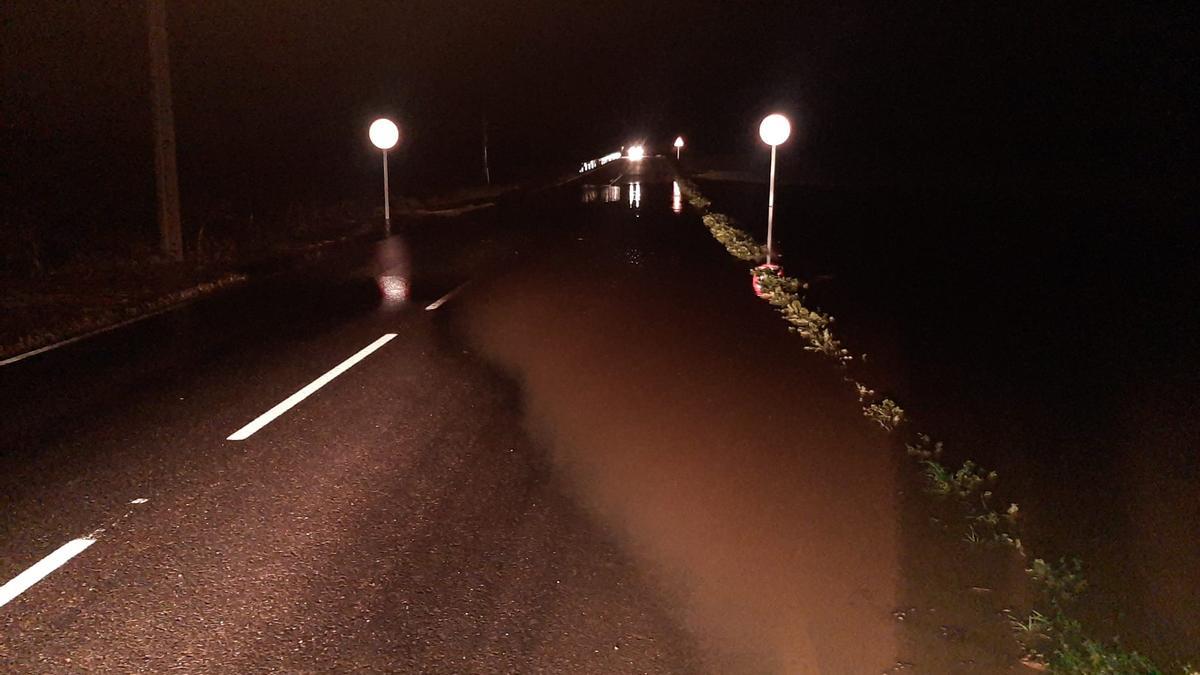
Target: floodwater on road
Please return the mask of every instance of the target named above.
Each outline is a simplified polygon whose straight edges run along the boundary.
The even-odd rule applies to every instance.
[[[788,188],[777,197],[776,234],[787,272],[813,281],[808,302],[837,316],[837,333],[852,350],[867,353],[871,385],[898,398],[922,430],[945,442],[951,461],[971,459],[1000,472],[1000,493],[1022,505],[1025,542],[1034,554],[1054,561],[1061,556],[1080,556],[1091,588],[1078,609],[1086,625],[1166,664],[1200,656],[1200,415],[1200,346],[1195,337],[1200,327],[1199,231],[1195,225],[1194,199],[1170,194],[1055,195],[1045,191],[966,194],[950,191]],[[765,230],[765,185],[703,184],[716,209],[733,215],[761,239]]]
[[[892,439],[863,417],[853,392],[833,365],[805,351],[766,305],[752,296],[748,273],[730,262],[693,215],[681,209],[672,183],[634,174],[613,183],[578,187],[577,205],[563,212],[548,255],[529,256],[521,266],[465,293],[456,309],[461,331],[521,384],[530,430],[546,445],[555,467],[580,502],[627,546],[675,603],[706,653],[711,672],[895,672],[915,667],[919,672],[1005,672],[1018,658],[1002,609],[1020,607],[1018,564],[960,563],[973,552],[930,527],[910,469]]]

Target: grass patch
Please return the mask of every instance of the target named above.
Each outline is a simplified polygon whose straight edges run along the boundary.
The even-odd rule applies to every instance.
[[[735,227],[729,217],[718,213],[707,213],[701,219],[716,239],[723,244],[731,255],[745,261],[754,262],[765,260],[766,252],[765,246],[757,244],[749,234]]]
[[[1082,563],[1077,559],[1063,559],[1055,564],[1036,558],[1025,571],[1030,580],[1040,590],[1042,603],[1049,609],[1045,612],[1035,609],[1023,617],[1009,616],[1010,625],[1025,654],[1026,662],[1042,665],[1051,672],[1072,675],[1165,675],[1169,672],[1192,675],[1198,672],[1190,665],[1182,665],[1172,671],[1164,670],[1136,651],[1126,650],[1118,640],[1103,642],[1088,636],[1079,622],[1069,616],[1069,607],[1087,590],[1087,582],[1082,573]]]

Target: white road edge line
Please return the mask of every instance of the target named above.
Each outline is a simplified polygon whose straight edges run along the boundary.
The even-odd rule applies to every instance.
[[[0,360],[0,366],[7,366],[38,355],[106,333],[120,329],[135,323],[143,321],[177,309],[191,300],[187,300],[162,309],[119,322],[110,326],[105,326],[89,332],[66,339]]]
[[[294,406],[321,388],[397,336],[394,332],[382,336],[375,341],[264,413],[228,437],[227,440],[238,441],[246,439]]]
[[[78,538],[68,542],[2,586],[0,586],[0,607],[2,607],[94,543],[96,539],[88,538]]]
[[[429,305],[424,309],[427,311],[433,311],[438,309],[451,299],[471,282],[469,281],[460,285]]]

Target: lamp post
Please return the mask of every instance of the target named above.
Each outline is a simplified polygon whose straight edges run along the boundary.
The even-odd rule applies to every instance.
[[[791,128],[788,119],[780,114],[770,114],[762,120],[759,131],[761,140],[771,146],[771,157],[768,208],[767,257],[766,265],[771,265],[773,248],[773,225],[776,161],[776,147],[786,141],[790,135]]]
[[[154,151],[158,223],[160,231],[160,250],[167,256],[176,261],[183,259],[183,244],[177,167],[175,126],[172,105],[171,83],[168,51],[167,12],[165,0],[151,0],[146,3],[147,10],[151,79],[151,90],[154,136]]]
[[[399,139],[399,130],[395,123],[385,118],[376,119],[370,126],[368,133],[371,142],[383,152],[384,201],[385,209],[385,226],[390,234],[390,196],[388,182],[388,150],[395,146]]]
[[[684,141],[681,136],[676,138],[674,142],[674,146],[676,150],[677,156],[677,162],[680,158],[681,151],[684,146]]]

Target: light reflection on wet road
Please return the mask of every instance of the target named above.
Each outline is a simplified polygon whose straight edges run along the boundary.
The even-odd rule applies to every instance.
[[[375,266],[376,280],[380,291],[381,301],[385,306],[401,305],[410,299],[412,288],[412,273],[409,249],[401,236],[393,236],[381,242],[377,249]]]

